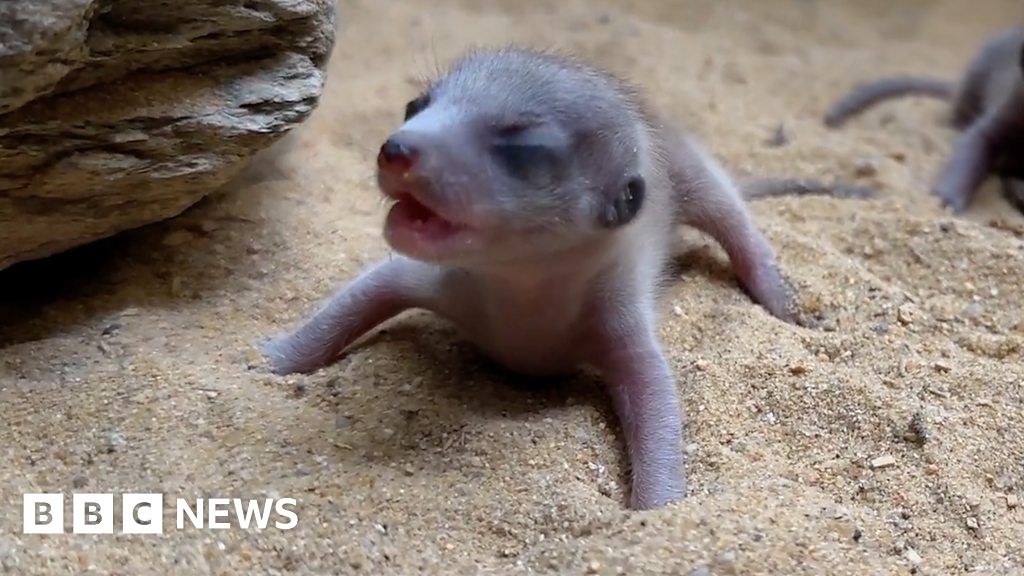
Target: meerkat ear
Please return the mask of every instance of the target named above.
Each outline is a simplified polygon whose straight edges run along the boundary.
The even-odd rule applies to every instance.
[[[638,214],[643,204],[645,196],[645,182],[642,176],[637,175],[630,178],[626,183],[611,200],[607,202],[602,214],[602,223],[605,227],[612,228],[627,224]]]

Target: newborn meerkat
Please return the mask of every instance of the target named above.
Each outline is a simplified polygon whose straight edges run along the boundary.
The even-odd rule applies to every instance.
[[[952,100],[952,125],[963,131],[955,143],[950,157],[934,185],[933,193],[957,213],[967,208],[975,191],[991,171],[1001,176],[1004,195],[1020,209],[1024,210],[1024,85],[1024,29],[1016,28],[997,33],[984,44],[967,68],[958,84],[924,77],[900,77],[883,79],[859,86],[832,106],[825,117],[825,125],[836,128],[854,115],[885,99],[908,95],[924,95]]]
[[[738,280],[755,301],[782,320],[795,321],[796,310],[769,244],[754,223],[730,177],[696,142],[667,128],[646,111],[635,93],[614,76],[570,58],[526,49],[511,48],[468,54],[406,107],[405,122],[381,147],[378,157],[378,185],[393,202],[384,227],[386,242],[400,254],[377,263],[340,291],[295,332],[268,342],[263,348],[276,373],[310,372],[329,363],[367,331],[407,309],[428,309],[450,320],[487,354],[512,370],[531,375],[565,375],[585,366],[600,371],[622,425],[632,470],[631,506],[635,509],[655,509],[684,496],[681,408],[673,373],[662,353],[656,333],[656,302],[670,280],[665,273],[679,224],[691,225],[713,237],[726,250]]]

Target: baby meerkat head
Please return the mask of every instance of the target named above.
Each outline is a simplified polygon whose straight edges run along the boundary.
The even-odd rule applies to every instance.
[[[630,223],[645,205],[645,180],[641,171],[647,144],[646,125],[628,90],[621,83],[600,71],[558,56],[522,49],[503,49],[473,53],[456,62],[452,69],[406,106],[404,124],[382,144],[378,158],[378,182],[383,192],[396,201],[385,224],[385,236],[393,248],[414,258],[433,261],[512,260],[565,251],[611,234]]]

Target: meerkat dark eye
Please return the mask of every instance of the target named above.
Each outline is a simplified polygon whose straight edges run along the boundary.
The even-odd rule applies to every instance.
[[[529,121],[521,121],[500,126],[495,131],[492,153],[497,161],[509,174],[518,179],[534,181],[557,178],[559,169],[567,152],[565,136],[553,126],[533,123]]]
[[[522,122],[516,122],[503,125],[498,128],[496,132],[499,138],[511,138],[519,135],[526,131],[530,125]]]
[[[430,94],[425,94],[409,102],[406,106],[404,119],[407,121],[429,106],[430,102]]]
[[[546,146],[537,144],[501,143],[493,146],[492,151],[501,166],[507,170],[511,175],[519,179],[529,179],[536,174],[549,174],[557,164],[558,156],[554,150]]]

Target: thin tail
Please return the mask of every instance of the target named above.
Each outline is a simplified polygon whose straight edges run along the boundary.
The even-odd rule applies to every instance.
[[[884,100],[902,96],[915,95],[930,96],[948,100],[954,96],[955,86],[952,82],[920,77],[893,77],[872,82],[858,86],[833,105],[824,117],[824,123],[830,127],[837,127],[843,123],[849,118]]]
[[[870,187],[853,185],[839,182],[828,183],[812,178],[763,178],[743,182],[739,184],[743,197],[748,200],[786,196],[797,196],[820,195],[841,198],[864,199],[876,197],[876,191]]]

